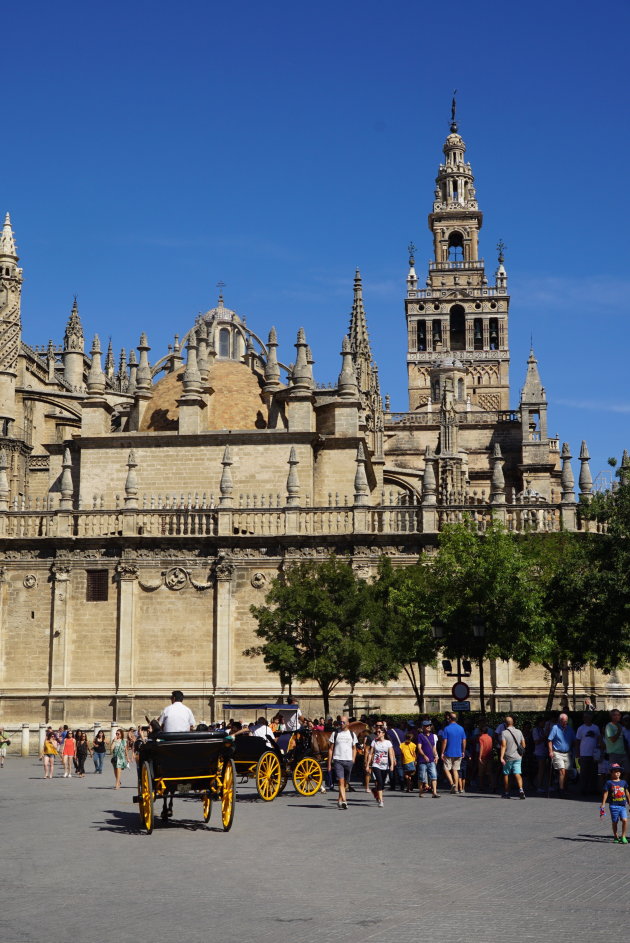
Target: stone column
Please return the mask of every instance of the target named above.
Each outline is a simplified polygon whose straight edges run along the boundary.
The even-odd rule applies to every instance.
[[[46,729],[47,725],[44,721],[39,723],[38,742],[38,749],[40,756],[42,752],[45,739]]]
[[[234,565],[224,557],[220,557],[215,567],[216,586],[215,593],[214,622],[214,686],[215,696],[223,697],[229,694],[231,682],[232,660],[232,637],[231,626],[232,592],[232,582],[234,571]]]
[[[136,565],[121,561],[116,568],[116,572],[118,583],[118,659],[116,669],[116,690],[117,696],[130,696],[133,688],[134,669],[134,598],[138,569]]]
[[[51,658],[50,679],[51,695],[63,695],[67,684],[67,671],[68,643],[70,600],[70,576],[71,568],[69,564],[55,563],[51,568],[53,580]]]
[[[29,756],[30,750],[30,725],[26,723],[22,723],[21,728],[21,755],[24,757]]]

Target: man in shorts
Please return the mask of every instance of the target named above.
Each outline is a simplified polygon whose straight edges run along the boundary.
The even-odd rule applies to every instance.
[[[571,752],[575,736],[573,729],[568,725],[568,717],[567,713],[560,713],[557,724],[551,727],[548,736],[548,751],[553,770],[558,773],[559,794],[560,798],[567,798],[566,783],[567,770],[571,767]]]
[[[349,783],[356,756],[358,740],[356,736],[349,728],[348,716],[343,716],[340,721],[339,728],[331,734],[328,750],[328,771],[331,772],[334,764],[335,775],[337,779],[339,792],[338,801],[338,808],[347,810],[346,787]]]
[[[519,790],[519,799],[525,799],[521,771],[522,755],[519,748],[524,752],[526,746],[524,737],[521,731],[515,727],[513,718],[508,715],[505,719],[505,726],[501,735],[500,760],[502,765],[504,786],[503,798],[510,798],[509,783],[510,774],[514,776]]]
[[[450,713],[446,715],[448,722],[443,729],[442,733],[443,737],[441,744],[441,757],[443,764],[444,773],[450,786],[450,794],[456,794],[459,789],[459,771],[466,747],[466,733],[463,727],[458,724],[455,714]]]

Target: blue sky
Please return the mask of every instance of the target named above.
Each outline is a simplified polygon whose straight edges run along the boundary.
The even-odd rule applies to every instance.
[[[23,337],[32,345],[60,339],[75,292],[87,334],[111,335],[115,351],[136,345],[140,331],[147,330],[154,360],[163,355],[174,332],[185,333],[198,312],[215,304],[218,281],[226,282],[225,298],[259,335],[277,326],[284,362],[292,361],[296,329],[303,324],[314,353],[317,382],[335,381],[351,303],[354,268],[360,266],[374,354],[393,409],[406,410],[404,298],[408,242],[413,239],[421,282],[432,250],[427,220],[454,88],[458,88],[458,116],[484,217],[480,249],[492,274],[498,238],[505,240],[511,302],[512,402],[516,406],[532,335],[550,405],[549,431],[570,442],[575,456],[584,437],[591,448],[593,474],[607,470],[606,458],[630,446],[628,372],[630,313],[627,58],[630,6],[625,2],[449,3],[405,2],[225,3],[195,1],[24,2],[3,10],[2,58],[3,116],[0,211],[10,210],[24,270]]]

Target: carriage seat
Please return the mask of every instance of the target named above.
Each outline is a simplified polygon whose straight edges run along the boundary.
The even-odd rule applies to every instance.
[[[162,741],[170,742],[177,741],[200,741],[223,742],[231,738],[221,731],[195,731],[167,732],[159,731],[150,737],[151,740],[159,742]]]

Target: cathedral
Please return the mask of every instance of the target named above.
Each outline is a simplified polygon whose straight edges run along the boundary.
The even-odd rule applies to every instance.
[[[22,339],[21,272],[9,213],[0,236],[0,715],[8,723],[128,723],[159,709],[173,686],[182,689],[197,718],[220,718],[223,702],[276,700],[280,685],[259,660],[242,654],[256,642],[250,605],[261,603],[272,578],[294,561],[344,553],[364,578],[373,574],[383,553],[397,566],[412,564],[433,547],[443,525],[469,518],[481,533],[494,518],[513,531],[580,530],[590,525],[580,518],[578,495],[588,500],[592,487],[587,446],[581,443],[577,490],[570,446],[548,435],[546,395],[533,349],[525,365],[517,407],[510,407],[508,281],[501,244],[496,269],[490,278],[479,249],[483,218],[465,145],[453,119],[438,170],[429,224],[434,252],[421,288],[411,245],[407,278],[401,273],[407,331],[408,412],[393,412],[380,390],[377,359],[370,345],[359,270],[355,275],[348,333],[339,339],[339,376],[332,386],[316,383],[307,333],[300,327],[289,362],[283,362],[274,326],[259,335],[219,296],[216,306],[183,325],[174,342],[154,355],[144,332],[135,349],[103,352],[98,336],[86,342],[76,299],[60,343],[32,347]],[[547,687],[541,668],[520,672],[511,664],[489,663],[488,707],[503,710],[541,706]],[[386,687],[365,685],[355,691],[355,704],[391,711],[414,710],[412,691],[402,678]],[[585,670],[577,680],[578,694],[591,693],[603,701],[628,689],[624,671],[607,678]],[[439,668],[426,668],[427,710],[450,708],[450,681]],[[322,710],[316,688],[305,685],[298,691],[306,714]]]

